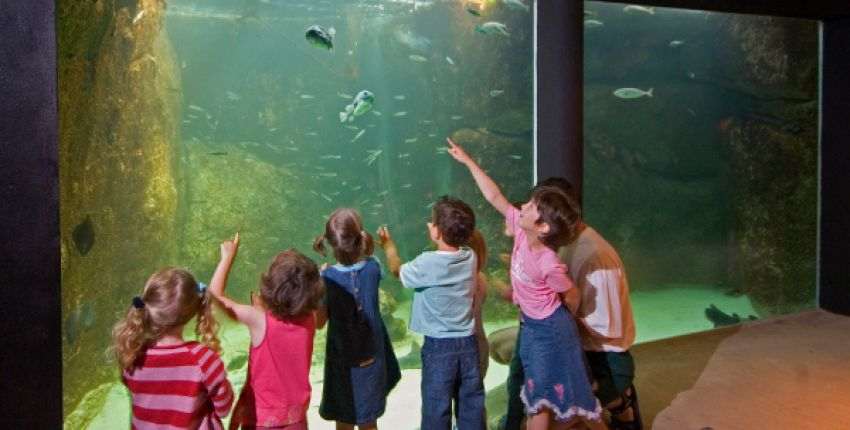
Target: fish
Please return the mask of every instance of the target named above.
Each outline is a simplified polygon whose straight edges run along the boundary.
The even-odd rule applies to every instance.
[[[226,369],[228,372],[232,372],[242,368],[248,360],[248,353],[242,352],[234,355],[230,360],[227,365]]]
[[[375,110],[370,111],[375,115],[378,116],[382,116],[382,112]]]
[[[495,98],[503,94],[505,92],[502,90],[491,90],[489,93],[490,96]]]
[[[362,188],[362,185],[358,185],[353,187],[352,186],[351,191],[356,191]]]
[[[445,146],[441,146],[443,147],[437,147],[436,149],[436,153],[441,154],[447,153],[447,152],[449,148]]]
[[[139,11],[135,17],[133,18],[132,23],[134,26],[144,15],[145,11],[144,9],[140,11]]]
[[[717,308],[714,304],[709,304],[711,306],[705,309],[705,317],[714,324],[714,328],[737,324],[746,320],[742,318],[736,313],[730,315]],[[755,316],[749,315],[747,319],[751,321],[759,319]]]
[[[402,117],[407,115],[407,112],[405,111],[394,112],[393,115],[395,117]]]
[[[393,99],[398,100],[405,100],[406,98],[406,96],[404,95],[397,95],[393,96]]]
[[[450,118],[453,120],[459,120],[463,118],[463,116],[459,115],[455,115]]]
[[[307,94],[303,94],[299,97],[302,99],[306,100],[315,99],[315,96]]]
[[[200,112],[205,112],[205,110],[201,107],[197,105],[191,104],[187,107],[191,110],[192,110]]]
[[[368,162],[367,163],[367,165],[371,165],[377,158],[382,152],[382,150],[369,150],[367,151],[370,155],[362,161]]]
[[[340,122],[353,121],[355,117],[361,116],[372,108],[374,101],[374,96],[369,90],[362,90],[357,94],[352,103],[346,106],[344,112],[339,113]]]
[[[328,196],[323,193],[320,193],[320,196],[329,202],[330,202],[334,201]]]
[[[326,30],[322,27],[318,25],[313,25],[307,29],[305,36],[309,44],[314,47],[326,49],[333,52],[333,40],[335,33],[335,29],[333,28]]]
[[[481,14],[479,10],[470,7],[466,9],[469,14],[477,17],[481,17]]]
[[[584,26],[588,28],[594,28],[604,26],[604,23],[601,21],[593,19],[586,19],[588,20],[584,20]]]
[[[412,187],[412,184],[408,183],[407,184],[401,185],[400,188],[405,189]]]
[[[361,129],[350,142],[352,143],[356,141],[365,134],[366,130],[367,129]]]
[[[65,332],[65,336],[69,344],[74,344],[79,338],[81,334],[91,329],[96,321],[97,315],[93,304],[90,300],[86,300],[75,307],[68,315],[64,321],[63,327]]]
[[[447,56],[445,58],[446,62],[453,66],[455,65],[455,63],[452,59],[451,57]]]
[[[513,155],[508,155],[508,157],[515,160],[519,160],[523,158],[519,155],[515,155],[511,154]]]
[[[640,89],[634,88],[619,88],[613,92],[613,95],[619,98],[628,99],[640,98],[644,96],[653,97],[653,87],[645,91]]]
[[[84,221],[83,221],[75,227],[72,233],[72,239],[77,250],[81,256],[85,256],[89,253],[93,246],[95,241],[95,232],[93,223],[90,216],[87,216]]]
[[[688,72],[688,77],[691,79],[695,79],[696,77],[695,73],[691,72]]]
[[[337,173],[333,172],[322,172],[318,174],[318,175],[322,177],[337,177]]]
[[[426,53],[430,51],[431,47],[431,40],[426,37],[418,35],[409,31],[404,31],[398,30],[394,32],[395,39],[413,51],[421,53]]]
[[[335,155],[329,154],[328,155],[324,155],[319,158],[323,160],[334,159],[339,159],[343,156],[339,155]]]
[[[484,34],[496,34],[508,37],[511,35],[507,32],[507,26],[503,23],[498,22],[494,21],[490,21],[485,23],[480,26],[475,26],[475,31]]]
[[[353,96],[350,95],[345,93],[337,92],[337,96],[344,99],[353,99]]]
[[[397,155],[399,159],[406,158],[410,156],[410,153],[401,153]]]
[[[628,5],[623,8],[624,12],[632,14],[639,14],[641,13],[649,15],[655,15],[654,7],[648,7],[633,5]]]
[[[529,6],[524,3],[520,0],[502,0],[502,4],[506,6],[507,8],[517,10],[525,10],[527,13],[529,10]]]
[[[377,194],[376,196],[380,197],[388,194],[389,192],[390,191],[387,190],[383,191]]]
[[[419,62],[425,62],[429,61],[424,56],[412,54],[407,57],[411,60]]]
[[[318,136],[318,133],[316,132],[306,132],[305,135],[308,136]]]
[[[409,138],[404,140],[405,143],[415,143],[418,139],[414,137],[415,138]]]
[[[226,91],[226,95],[227,99],[233,101],[237,101],[241,99],[241,96],[234,92],[230,91]]]
[[[669,42],[668,46],[672,48],[675,48],[680,46],[684,44],[685,42],[681,40],[672,40],[674,41]]]
[[[596,16],[597,14],[597,12],[595,11],[588,10],[584,10],[584,16]]]
[[[358,130],[360,129],[356,126],[352,125],[346,125],[345,128],[352,130]]]
[[[229,155],[228,154],[228,152],[222,151],[210,151],[212,152],[207,152],[208,155],[219,156]]]

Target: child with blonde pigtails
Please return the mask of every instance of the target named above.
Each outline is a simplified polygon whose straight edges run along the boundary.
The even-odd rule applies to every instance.
[[[129,389],[132,399],[132,428],[141,430],[167,427],[185,429],[222,429],[221,419],[228,414],[233,400],[232,387],[227,379],[224,366],[219,356],[220,349],[217,337],[218,326],[211,307],[212,299],[206,291],[206,286],[197,282],[192,274],[180,268],[166,268],[152,275],[147,282],[141,295],[133,298],[132,305],[124,317],[112,330],[113,348],[122,370],[122,381]],[[195,332],[201,342],[184,341],[183,329],[193,318],[197,318]]]

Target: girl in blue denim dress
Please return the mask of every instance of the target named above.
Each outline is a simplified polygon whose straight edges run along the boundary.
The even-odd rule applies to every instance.
[[[372,237],[363,230],[361,217],[354,209],[344,208],[333,212],[326,224],[325,233],[316,239],[314,250],[325,256],[325,239],[330,245],[338,263],[327,267],[321,272],[326,288],[326,297],[317,314],[316,327],[321,328],[328,322],[323,391],[319,412],[322,418],[337,422],[337,429],[352,429],[355,425],[361,429],[377,429],[377,420],[385,411],[387,396],[400,379],[400,369],[380,313],[378,291],[383,274],[378,260],[371,255],[375,246]]]

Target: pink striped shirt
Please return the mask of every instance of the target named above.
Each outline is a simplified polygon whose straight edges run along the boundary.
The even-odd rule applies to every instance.
[[[158,429],[223,429],[220,419],[228,414],[233,400],[233,393],[223,363],[217,354],[207,347],[196,342],[188,342],[171,346],[154,346],[145,350],[139,360],[139,365],[129,371],[125,370],[122,378],[132,395],[132,430]]]

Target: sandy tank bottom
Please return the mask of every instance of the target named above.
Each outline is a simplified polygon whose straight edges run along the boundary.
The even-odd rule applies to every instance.
[[[631,299],[638,331],[638,343],[714,328],[712,323],[706,319],[704,311],[711,303],[728,314],[736,313],[744,317],[756,314],[747,298],[725,296],[723,288],[683,284],[679,285],[668,285],[648,291],[632,292]],[[402,371],[401,381],[389,396],[386,412],[378,421],[379,426],[386,428],[415,430],[419,428],[421,401],[420,393],[421,369],[407,369]],[[129,393],[119,381],[110,386],[110,391],[100,410],[85,429],[90,430],[129,428],[130,406]],[[313,391],[308,417],[309,427],[313,430],[335,430],[335,423],[323,420],[318,413],[322,390],[323,371],[322,366],[313,366],[310,375]],[[224,324],[221,335],[225,361],[235,353],[245,353],[249,343],[248,331],[237,324]],[[491,361],[485,380],[485,388],[489,393],[493,390],[504,390],[503,385],[508,372],[508,366]],[[237,394],[244,383],[248,366],[227,374]],[[513,321],[485,322],[485,330],[488,334],[501,328],[513,326]],[[402,357],[409,353],[411,341],[406,340],[395,344],[397,356]],[[409,316],[409,305],[401,307],[395,316],[407,320]],[[488,411],[491,416],[503,413],[503,411]],[[421,344],[421,337],[411,336],[417,343]],[[224,422],[229,423],[229,416]]]

